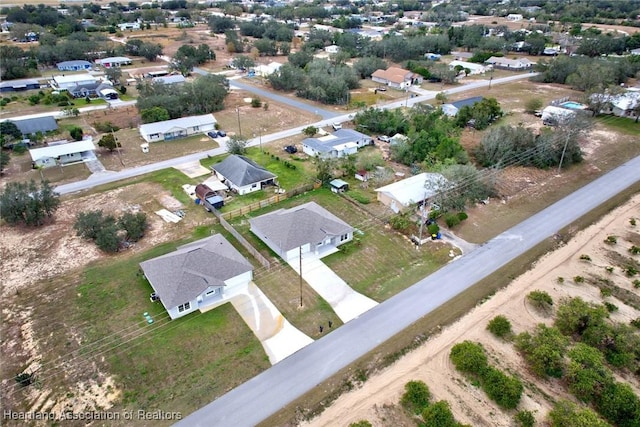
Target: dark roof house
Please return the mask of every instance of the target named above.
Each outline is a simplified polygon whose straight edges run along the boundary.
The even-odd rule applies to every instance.
[[[313,201],[290,209],[281,209],[250,219],[251,231],[255,234],[278,255],[287,260],[297,257],[300,252],[304,254],[310,252],[319,255],[333,249],[337,246],[351,240],[353,236],[353,228],[348,224]]]
[[[241,195],[260,190],[265,185],[275,184],[277,176],[248,158],[240,155],[230,155],[223,161],[212,166],[211,169],[215,172],[219,179],[231,189]]]
[[[477,103],[482,101],[484,97],[479,96],[473,97],[442,105],[442,109],[444,113],[448,116],[452,117],[456,116],[459,110],[465,106],[472,106]]]
[[[38,132],[44,133],[57,130],[58,128],[58,124],[53,116],[45,116],[43,117],[31,118],[19,120],[11,120],[16,126],[24,136],[31,134],[35,134]]]
[[[40,89],[41,85],[37,79],[20,79],[16,80],[9,80],[0,82],[0,92],[20,91],[29,90],[33,90]]]
[[[178,247],[176,251],[140,263],[140,267],[172,319],[180,317],[198,309],[217,302],[221,300],[225,289],[248,283],[252,278],[253,267],[221,234],[216,235]]]

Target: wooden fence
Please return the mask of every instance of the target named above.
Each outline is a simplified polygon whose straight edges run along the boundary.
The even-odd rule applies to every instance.
[[[278,194],[263,200],[251,204],[238,209],[220,214],[220,217],[228,220],[245,215],[251,212],[268,206],[295,196],[310,191],[315,187],[312,183],[307,185],[290,190],[282,194]]]
[[[256,249],[238,232],[225,220],[218,210],[214,209],[212,211],[218,218],[221,224],[228,232],[232,234],[237,241],[244,246],[246,250],[254,256],[263,267],[270,269],[271,263]]]

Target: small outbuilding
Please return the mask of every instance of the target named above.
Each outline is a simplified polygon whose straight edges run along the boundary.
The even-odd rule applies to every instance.
[[[332,192],[337,193],[339,193],[344,192],[348,190],[349,184],[346,182],[342,180],[338,179],[333,179],[329,184]]]

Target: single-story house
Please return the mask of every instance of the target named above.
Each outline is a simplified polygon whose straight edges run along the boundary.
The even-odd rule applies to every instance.
[[[240,155],[230,155],[221,162],[210,167],[219,179],[231,190],[236,192],[240,195],[246,194],[260,190],[265,186],[270,185],[275,185],[277,176],[248,158]]]
[[[473,97],[454,102],[445,104],[441,107],[443,111],[447,116],[451,117],[455,117],[460,109],[466,106],[472,106],[477,103],[483,100],[483,97],[477,96],[478,97]]]
[[[78,71],[91,70],[92,65],[89,61],[83,60],[73,60],[69,61],[65,61],[57,63],[56,66],[59,71]]]
[[[469,69],[471,75],[482,74],[489,70],[487,67],[481,64],[473,63],[464,61],[454,60],[449,63],[449,69],[452,70],[459,66],[465,69]]]
[[[140,267],[155,292],[156,296],[163,305],[172,319],[181,317],[201,308],[207,307],[220,301],[229,289],[249,283],[253,277],[253,267],[222,235],[216,234],[207,238],[178,247],[176,251],[140,263]]]
[[[507,20],[512,21],[519,21],[523,20],[523,15],[521,14],[508,14],[506,17]]]
[[[612,109],[612,113],[617,116],[624,117],[637,117],[638,115],[637,107],[640,102],[640,91],[628,91],[623,94],[618,95],[614,97],[611,101]]]
[[[106,68],[119,67],[132,64],[132,60],[127,57],[107,57],[109,58],[97,59],[96,63],[101,65]]]
[[[136,22],[128,22],[124,23],[120,23],[116,25],[118,26],[120,31],[124,31],[129,30],[129,31],[136,30],[140,30],[141,28],[140,23]]]
[[[116,91],[110,83],[102,82],[96,89],[96,94],[100,97],[107,100],[117,100],[119,96],[118,92]]]
[[[349,184],[346,182],[340,179],[335,179],[328,183],[329,184],[332,192],[337,193],[339,193],[344,192],[348,190]]]
[[[43,117],[31,118],[27,119],[15,120],[11,120],[25,137],[29,135],[34,135],[39,132],[44,133],[57,130],[58,128],[58,124],[54,117],[55,116],[45,116]]]
[[[259,65],[255,67],[254,68],[255,75],[263,77],[266,77],[272,74],[279,69],[282,65],[281,63],[275,62],[270,62],[269,64],[265,65]]]
[[[96,82],[88,83],[80,83],[66,89],[74,98],[95,97],[100,97],[109,100],[118,99],[118,92],[113,87],[110,82],[99,80],[94,81]]]
[[[301,254],[312,253],[320,256],[334,251],[336,247],[353,239],[353,228],[345,222],[314,202],[309,202],[290,209],[280,209],[249,220],[250,230],[278,255],[286,261],[298,258]]]
[[[74,88],[78,86],[94,84],[99,81],[97,77],[87,73],[82,74],[62,75],[53,76],[51,83],[52,88],[55,90],[69,90]]]
[[[572,110],[554,106],[546,106],[542,111],[541,117],[544,124],[550,126],[554,126],[560,123],[565,120],[572,118],[576,116],[576,110]]]
[[[441,57],[441,55],[440,54],[432,53],[425,53],[424,56],[426,59],[436,61],[440,59]]]
[[[340,52],[340,47],[336,45],[325,46],[325,52],[329,54],[336,54]]]
[[[145,141],[152,142],[166,141],[185,137],[196,134],[205,133],[215,129],[216,120],[212,114],[204,114],[206,115],[192,116],[152,123],[144,124],[139,127],[140,134]]]
[[[495,68],[516,71],[521,71],[529,69],[535,64],[526,58],[512,59],[501,57],[497,57],[493,56],[485,61],[486,64],[490,64]]]
[[[179,74],[174,74],[176,75],[171,75],[159,77],[156,77],[152,78],[152,83],[156,83],[164,85],[166,85],[181,84],[186,82],[186,78],[183,75]]]
[[[405,210],[414,204],[423,203],[435,196],[439,191],[445,189],[448,181],[440,173],[422,173],[376,189],[377,196],[377,200],[390,208],[396,213]]]
[[[311,156],[317,156],[325,158],[340,158],[351,154],[355,154],[359,148],[373,144],[373,139],[367,135],[361,133],[351,129],[339,129],[331,134],[315,138],[307,138],[302,141],[303,152]]]
[[[92,138],[88,138],[81,141],[69,142],[63,141],[59,141],[55,143],[51,143],[47,146],[28,150],[34,167],[42,167],[46,168],[61,165],[79,162],[83,161],[83,158],[94,158],[95,147]]]
[[[640,48],[635,48],[637,49],[632,49],[630,52],[631,55],[640,55]]]
[[[473,57],[475,53],[469,52],[451,52],[454,58],[454,60],[466,61]]]
[[[403,134],[397,133],[391,137],[390,141],[390,145],[395,145],[399,143],[408,142],[409,138]]]
[[[41,88],[40,82],[36,79],[20,79],[16,80],[9,80],[0,82],[0,92],[22,91],[29,90],[36,90]]]
[[[424,78],[420,75],[398,67],[390,67],[386,70],[378,69],[372,75],[372,80],[390,87],[403,90],[414,84],[421,84]]]

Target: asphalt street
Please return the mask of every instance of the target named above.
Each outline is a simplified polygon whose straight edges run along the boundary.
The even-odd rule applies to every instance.
[[[60,194],[67,194],[89,189],[97,186],[157,171],[193,161],[197,161],[207,157],[222,154],[226,152],[225,146],[207,151],[196,153],[138,167],[115,172],[110,171],[94,174],[85,180],[62,185],[54,189]],[[293,128],[255,138],[249,140],[248,146],[256,146],[261,143],[265,144],[270,142],[300,134],[304,128],[310,125],[318,127],[328,127],[334,122],[344,122],[353,119],[354,112],[331,116],[314,123],[310,123]],[[382,109],[393,109],[405,106],[410,107],[418,103],[433,99],[438,92],[434,91],[427,94],[413,97],[391,103],[375,106]],[[255,92],[256,86],[241,84],[246,86],[247,90],[269,99],[284,98],[280,102],[296,107],[299,102],[293,99],[268,92],[263,95],[259,92]],[[461,92],[489,86],[489,81],[482,80],[444,91],[448,94]],[[534,74],[521,74],[493,80],[492,85],[530,78]],[[317,114],[329,115],[334,113],[319,109]],[[314,108],[307,104],[303,103],[304,108]],[[232,80],[231,84],[238,84],[237,80]]]
[[[555,234],[564,227],[625,189],[640,182],[640,156],[603,176],[437,271],[322,338],[309,345],[177,423],[179,427],[212,426],[254,426],[313,388],[413,323],[547,238]]]

